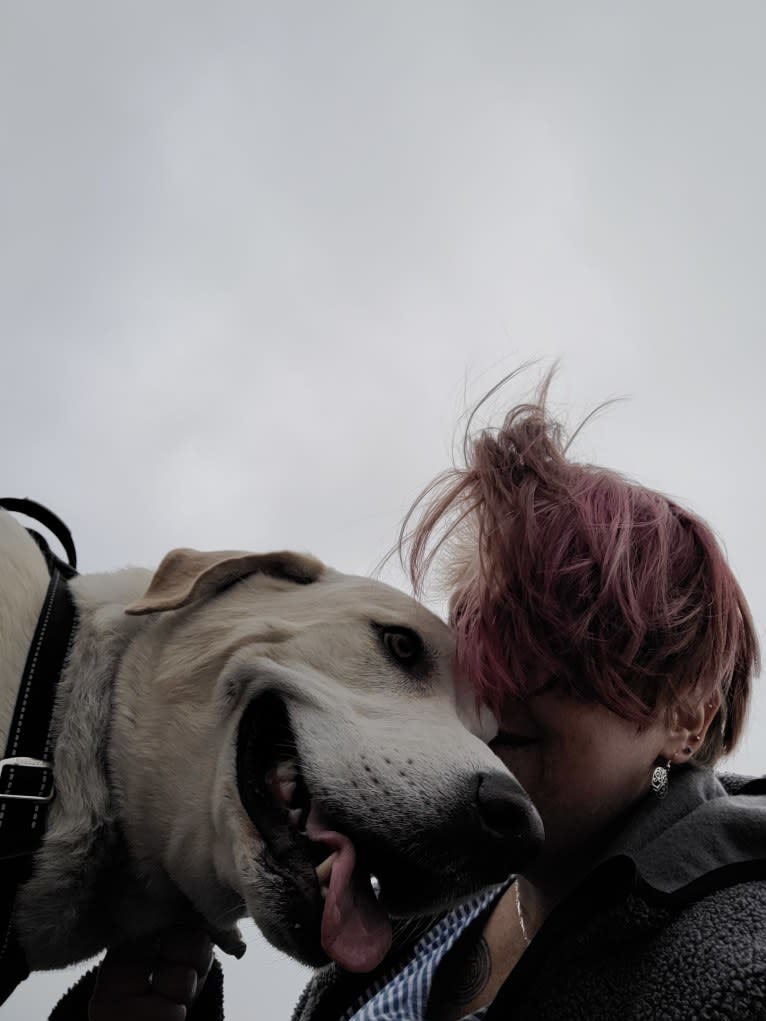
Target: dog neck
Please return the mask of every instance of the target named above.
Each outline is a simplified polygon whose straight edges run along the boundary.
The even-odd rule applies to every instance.
[[[147,917],[146,877],[139,877],[123,838],[109,781],[107,751],[112,713],[114,680],[122,657],[138,631],[147,626],[145,620],[125,616],[124,607],[145,589],[152,572],[135,569],[110,574],[79,577],[69,582],[79,616],[69,658],[59,682],[52,723],[54,772],[56,795],[51,805],[44,843],[35,860],[35,872],[17,896],[16,924],[31,969],[58,967],[95,954],[124,933],[132,918]]]

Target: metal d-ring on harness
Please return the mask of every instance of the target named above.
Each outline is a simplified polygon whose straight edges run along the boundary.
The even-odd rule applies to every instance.
[[[76,615],[68,581],[76,575],[76,552],[69,529],[48,509],[29,499],[1,498],[0,507],[9,511],[21,513],[39,522],[58,538],[67,555],[66,563],[54,555],[44,538],[32,529],[27,529],[44,555],[50,574],[50,581],[26,660],[3,758],[0,762],[0,1005],[30,972],[13,929],[14,904],[18,889],[31,875],[33,856],[43,842],[49,805],[55,794],[50,731],[56,688],[68,651]]]

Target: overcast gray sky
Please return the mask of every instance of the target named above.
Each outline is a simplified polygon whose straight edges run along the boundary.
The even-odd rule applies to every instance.
[[[0,414],[4,443],[3,490],[40,499],[72,525],[84,571],[155,562],[172,546],[308,549],[340,569],[368,574],[388,547],[410,499],[449,461],[459,415],[501,376],[529,358],[563,359],[555,398],[574,420],[605,397],[630,397],[588,426],[577,451],[671,493],[706,517],[722,537],[764,634],[766,595],[763,519],[766,152],[763,127],[765,9],[761,1],[650,0],[644,3],[395,2],[107,2],[10,0],[0,6],[0,330],[3,355]],[[305,974],[252,935],[247,958],[227,968],[227,1018],[236,1021],[287,1019]],[[14,1021],[41,1017],[75,974],[31,978],[1,1013]],[[761,685],[745,742],[732,766],[763,773],[766,703]]]

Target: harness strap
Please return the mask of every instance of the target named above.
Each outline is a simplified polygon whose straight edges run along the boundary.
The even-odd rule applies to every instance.
[[[45,599],[28,653],[6,746],[4,758],[0,762],[0,860],[33,853],[41,843],[48,806],[54,795],[53,768],[50,758],[50,726],[56,687],[68,649],[75,615],[74,604],[66,582],[55,567],[51,575]]]
[[[66,580],[75,574],[76,556],[68,529],[50,512],[31,501],[2,499],[0,505],[36,517],[62,541],[70,563],[65,564],[52,553],[43,539],[30,530],[46,558],[50,573],[49,585],[27,656],[3,758],[0,762],[0,933],[0,1005],[30,972],[13,929],[13,917],[17,891],[31,875],[33,855],[42,845],[49,806],[55,794],[51,741],[51,726],[56,688],[69,648],[77,612]]]
[[[60,542],[67,555],[67,565],[53,555],[46,541],[37,533],[32,530],[28,530],[40,547],[50,566],[53,559],[64,577],[68,578],[76,575],[77,558],[75,545],[70,531],[61,519],[46,507],[28,498],[19,498],[7,497],[0,499],[0,507],[12,512],[21,513],[37,521],[49,530]]]

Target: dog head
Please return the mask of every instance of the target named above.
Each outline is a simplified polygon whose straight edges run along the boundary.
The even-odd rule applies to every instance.
[[[127,610],[154,617],[124,658],[118,678],[111,762],[129,840],[139,860],[162,867],[215,928],[248,911],[272,944],[313,966],[332,958],[349,970],[370,970],[385,955],[390,941],[389,917],[441,909],[520,868],[536,853],[542,838],[541,822],[525,793],[484,742],[495,735],[494,721],[455,678],[453,637],[446,625],[414,600],[381,583],[341,574],[299,554],[200,553],[174,550],[158,569],[145,596]]]

